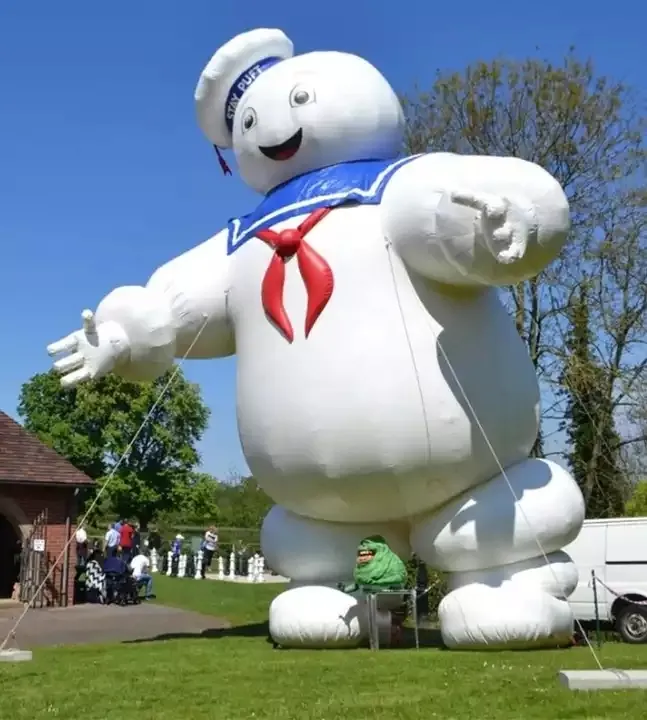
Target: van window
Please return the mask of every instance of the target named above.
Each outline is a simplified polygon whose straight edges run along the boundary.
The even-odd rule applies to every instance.
[[[632,564],[636,563],[647,564],[647,522],[641,522],[617,524],[610,523],[607,532],[607,555],[606,560],[607,564],[622,563]]]

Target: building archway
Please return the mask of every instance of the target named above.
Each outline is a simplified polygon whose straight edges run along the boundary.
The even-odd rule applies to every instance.
[[[12,598],[14,583],[19,582],[21,552],[24,541],[28,540],[31,532],[31,527],[25,514],[18,504],[12,499],[6,496],[0,495],[0,599]]]
[[[0,599],[7,599],[12,597],[14,583],[19,582],[20,568],[20,562],[22,543],[22,539],[13,524],[5,515],[0,514]]]
[[[21,541],[28,540],[30,536],[32,528],[30,523],[20,505],[8,496],[0,494],[0,515],[4,516],[9,523],[13,528]]]

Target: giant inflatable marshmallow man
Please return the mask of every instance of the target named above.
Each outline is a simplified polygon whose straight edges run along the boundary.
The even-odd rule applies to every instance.
[[[357,55],[321,51],[294,57],[292,43],[280,30],[258,29],[235,37],[217,51],[200,76],[195,95],[199,124],[216,148],[233,148],[243,180],[264,196],[255,211],[232,221],[212,238],[158,269],[144,287],[119,287],[83,318],[83,328],[48,347],[66,387],[113,372],[131,380],[152,380],[170,368],[176,358],[238,357],[237,412],[242,447],[253,475],[276,503],[262,527],[262,547],[269,566],[293,582],[270,607],[270,632],[282,646],[354,646],[366,634],[362,599],[339,592],[336,583],[352,580],[357,544],[366,535],[381,534],[404,559],[414,552],[431,566],[450,573],[450,589],[439,610],[443,638],[448,647],[548,646],[569,638],[573,619],[566,599],[577,585],[577,570],[562,548],[577,536],[584,518],[583,499],[567,471],[544,459],[527,459],[538,432],[539,391],[534,368],[495,288],[533,277],[559,254],[568,234],[570,209],[560,185],[542,168],[521,159],[432,153],[397,159],[403,144],[403,112],[393,89],[374,67]]]

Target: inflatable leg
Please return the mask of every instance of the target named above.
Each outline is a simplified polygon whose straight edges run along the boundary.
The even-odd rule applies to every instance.
[[[561,645],[572,636],[573,616],[566,600],[577,584],[577,570],[569,557],[560,550],[578,535],[584,519],[584,503],[580,490],[566,470],[550,461],[529,459],[506,469],[506,477],[500,475],[448,504],[438,513],[418,521],[412,528],[411,543],[413,550],[430,565],[450,573],[450,591],[438,609],[444,643],[453,648],[547,647]]]
[[[392,549],[406,559],[410,554],[406,528],[397,526],[331,523],[300,517],[276,505],[265,519],[261,532],[261,546],[268,565],[275,572],[291,579],[291,587],[274,599],[270,608],[270,634],[274,642],[283,647],[355,647],[366,637],[367,627],[363,599],[339,591],[336,584],[352,582],[357,548],[363,538],[372,534],[383,534]],[[389,623],[389,616],[381,613],[379,619],[381,625]]]

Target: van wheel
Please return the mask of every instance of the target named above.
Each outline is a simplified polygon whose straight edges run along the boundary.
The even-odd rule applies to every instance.
[[[624,642],[632,644],[640,644],[647,643],[647,606],[632,604],[628,604],[620,612],[617,618],[616,627]]]

